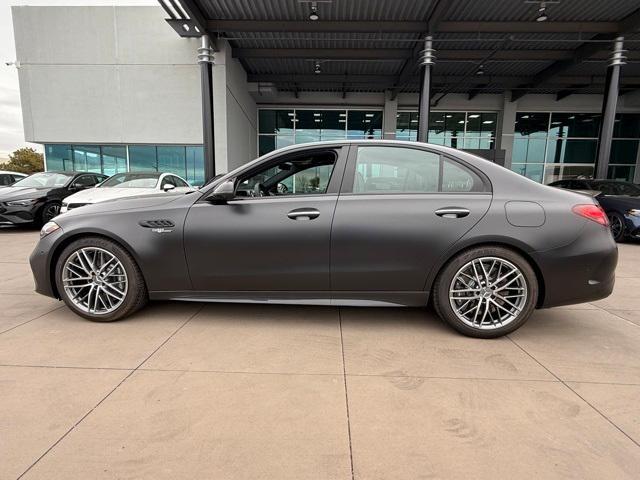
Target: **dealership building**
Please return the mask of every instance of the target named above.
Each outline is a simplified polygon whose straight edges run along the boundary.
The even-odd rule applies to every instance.
[[[637,0],[562,0],[545,2],[526,0],[160,0],[156,7],[46,7],[24,6],[12,7],[25,137],[27,141],[44,145],[47,170],[82,170],[111,174],[124,171],[173,171],[195,184],[278,148],[311,141],[345,139],[395,139],[422,141],[469,150],[539,182],[583,175],[640,181],[640,5]]]

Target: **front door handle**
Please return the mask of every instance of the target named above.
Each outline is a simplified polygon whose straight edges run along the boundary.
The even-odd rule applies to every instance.
[[[319,210],[312,208],[298,208],[300,209],[295,209],[287,213],[288,218],[295,220],[301,219],[302,220],[311,220],[317,218],[320,214]]]
[[[460,218],[468,216],[470,212],[467,208],[453,207],[444,207],[446,208],[441,208],[435,211],[435,214],[444,218]]]

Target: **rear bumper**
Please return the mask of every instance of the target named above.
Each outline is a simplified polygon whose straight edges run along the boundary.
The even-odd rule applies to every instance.
[[[587,227],[573,243],[556,249],[533,253],[532,257],[540,269],[544,280],[544,297],[539,307],[543,308],[594,301],[609,296],[613,290],[615,281],[615,269],[617,264],[618,252],[616,244],[607,228],[594,224]]]

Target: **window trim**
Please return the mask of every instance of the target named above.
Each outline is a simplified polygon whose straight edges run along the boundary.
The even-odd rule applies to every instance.
[[[340,195],[350,196],[379,195],[493,195],[491,183],[486,175],[474,166],[464,161],[450,155],[431,148],[415,145],[394,145],[372,141],[353,143],[351,145],[340,191]],[[479,192],[448,192],[444,191],[428,192],[365,192],[359,193],[353,192],[353,189],[357,159],[358,149],[362,147],[404,148],[417,150],[438,155],[440,159],[438,185],[439,190],[442,183],[443,167],[443,162],[447,160],[471,171],[476,174],[482,183],[484,190]]]

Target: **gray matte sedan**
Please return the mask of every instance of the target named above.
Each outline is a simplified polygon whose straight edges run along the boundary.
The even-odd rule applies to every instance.
[[[538,184],[477,156],[446,147],[400,141],[337,141],[293,146],[266,155],[207,184],[197,192],[136,197],[90,205],[59,216],[42,228],[40,241],[30,258],[38,293],[64,300],[72,311],[93,321],[114,321],[134,313],[150,299],[198,301],[373,306],[426,306],[430,300],[442,319],[463,334],[483,338],[498,337],[519,328],[535,309],[591,301],[608,296],[613,289],[617,252],[604,212],[591,197]]]

